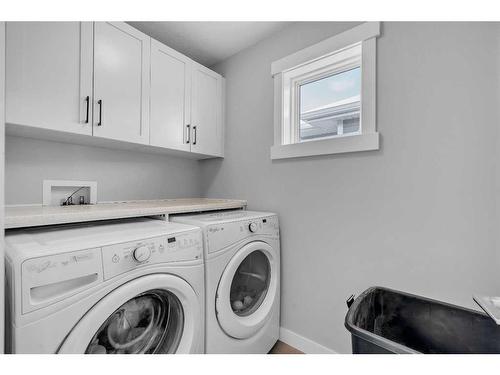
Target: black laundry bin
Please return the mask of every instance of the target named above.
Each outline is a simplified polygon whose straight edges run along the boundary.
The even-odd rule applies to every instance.
[[[354,354],[408,354],[412,353],[421,354],[500,354],[500,327],[484,313],[422,297],[381,287],[371,287],[354,300],[347,313],[345,320],[345,326],[350,331],[352,340],[352,350]]]

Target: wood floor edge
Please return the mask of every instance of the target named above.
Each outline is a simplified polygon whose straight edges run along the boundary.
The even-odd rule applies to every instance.
[[[271,350],[270,350],[269,354],[304,354],[303,352],[291,346],[290,345],[278,340]]]

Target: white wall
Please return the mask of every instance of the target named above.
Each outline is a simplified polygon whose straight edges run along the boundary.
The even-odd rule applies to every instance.
[[[497,194],[495,184],[499,92],[498,25],[482,23],[384,23],[377,50],[377,123],[383,141],[379,151],[271,162],[269,149],[273,139],[273,83],[270,74],[270,62],[353,26],[342,23],[297,23],[214,67],[227,79],[227,135],[225,160],[202,161],[203,183],[207,197],[248,198],[249,209],[275,211],[280,214],[282,242],[282,327],[339,352],[350,352],[349,336],[343,325],[346,311],[344,300],[351,293],[358,293],[372,285],[386,286],[472,307],[471,293],[500,293],[496,253],[497,227],[495,208]]]
[[[5,176],[6,204],[40,204],[42,200],[42,180],[47,179],[91,180],[98,182],[98,201],[195,197],[200,196],[200,174],[198,161],[156,154],[93,147],[7,136],[6,141],[6,165]]]

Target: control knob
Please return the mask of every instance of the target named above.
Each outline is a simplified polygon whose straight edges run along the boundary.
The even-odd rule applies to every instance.
[[[133,257],[136,261],[141,263],[147,261],[151,256],[151,250],[146,246],[140,246],[133,251]]]
[[[249,225],[249,231],[253,233],[257,231],[257,224],[255,222],[251,222]]]

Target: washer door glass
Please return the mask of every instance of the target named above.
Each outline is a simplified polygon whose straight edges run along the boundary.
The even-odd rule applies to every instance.
[[[101,326],[93,337],[85,352],[87,354],[133,354],[174,353],[179,345],[183,331],[184,315],[181,303],[175,295],[167,290],[155,289],[143,293],[129,300],[118,308]]]
[[[246,256],[237,269],[232,281],[230,291],[230,301],[233,312],[239,316],[246,316],[250,315],[260,307],[268,291],[270,278],[270,264],[267,256],[262,251],[257,250]]]

